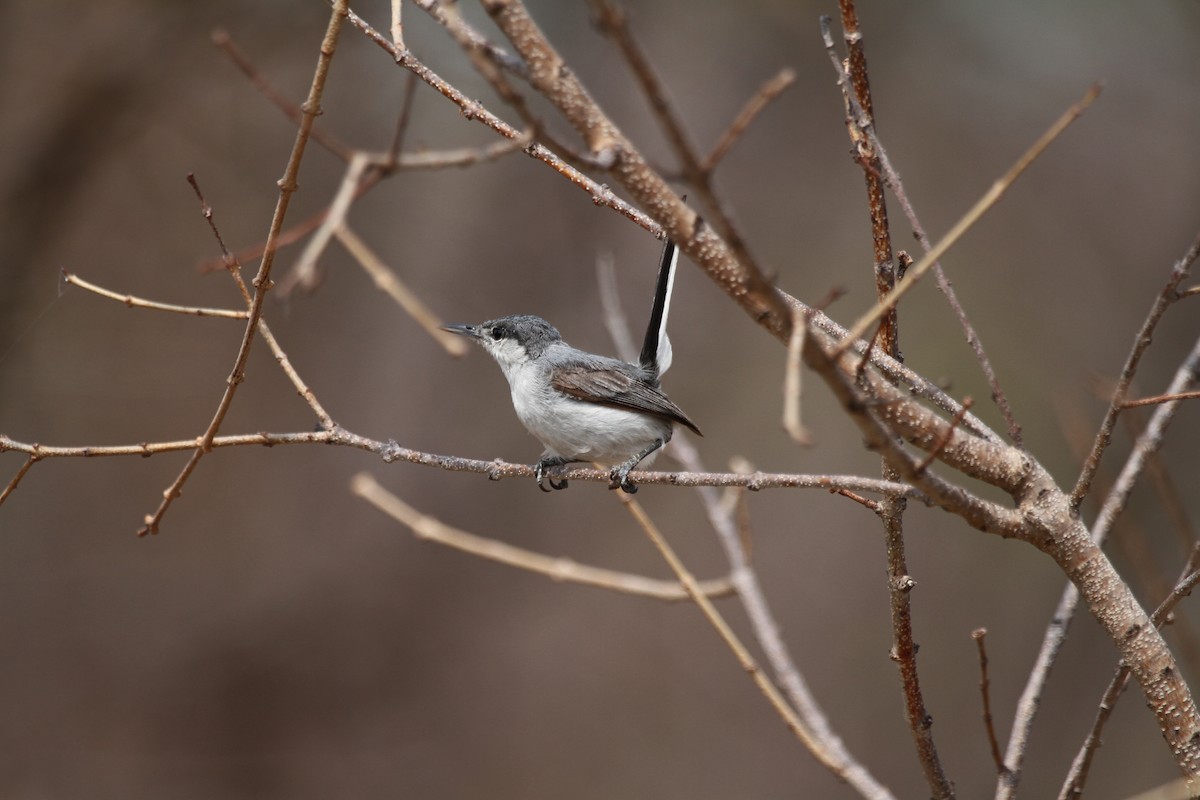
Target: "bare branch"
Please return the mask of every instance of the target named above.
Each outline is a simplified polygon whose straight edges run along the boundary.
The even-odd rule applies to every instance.
[[[746,672],[790,730],[819,762],[837,776],[843,767],[842,762],[825,748],[823,744],[800,719],[711,602],[700,590],[699,585],[638,503],[629,495],[617,493],[619,499],[634,517],[671,568],[687,592],[732,652],[742,669]]]
[[[201,317],[210,317],[245,320],[249,316],[246,310],[221,309],[178,305],[147,300],[133,295],[117,293],[89,282],[76,275],[63,270],[62,277],[65,282],[106,298],[114,300],[129,307],[163,311]]]
[[[1037,658],[1019,700],[1005,756],[1008,773],[1002,776],[997,789],[997,800],[1010,800],[1015,794],[1033,722],[1052,668],[1064,643],[1080,598],[1077,586],[1070,582],[1064,590],[1047,626]],[[1072,516],[1076,515],[1075,497],[1082,485],[1084,495],[1095,477],[1101,455],[1106,447],[1119,409],[1117,404],[1127,391],[1150,336],[1174,295],[1175,276],[1181,281],[1200,252],[1199,235],[1186,256],[1175,264],[1172,279],[1156,301],[1140,332],[1122,373],[1122,382],[1113,393],[1114,401],[1109,410],[1080,480],[1070,498]],[[1157,450],[1180,401],[1176,401],[1163,404],[1156,408],[1150,423],[1140,436],[1092,528],[1091,535],[1097,546],[1102,545],[1151,454]],[[1177,394],[1188,388],[1200,366],[1200,339],[1177,371],[1168,391]]]
[[[298,374],[267,324],[265,318],[260,317],[258,324],[258,331],[270,349],[276,361],[295,388],[297,393],[311,408],[323,429],[328,429],[334,426],[333,420],[317,399],[315,395]],[[252,297],[241,273],[241,265],[235,256],[230,253],[215,221],[213,210],[206,200],[194,175],[189,174],[188,179],[201,205],[203,215],[208,223],[221,252],[222,261],[248,307],[252,303]]]
[[[839,353],[847,349],[853,339],[858,339],[908,292],[942,255],[993,206],[1024,171],[1059,135],[1087,109],[1100,93],[1101,84],[1094,84],[1079,101],[1072,105],[1017,161],[951,229],[948,233],[919,260],[886,298],[858,320],[850,329],[850,336],[839,347]]]
[[[796,73],[790,68],[784,68],[764,82],[737,115],[700,165],[704,172],[711,174],[739,140],[753,122],[772,102],[792,85],[796,79]]]
[[[682,584],[582,564],[566,558],[550,556],[520,548],[495,539],[474,535],[447,525],[432,517],[419,512],[380,485],[369,473],[356,474],[351,482],[351,491],[411,530],[418,539],[443,545],[482,558],[545,576],[557,581],[574,583],[667,601],[679,601],[690,598]],[[714,599],[730,596],[735,592],[728,578],[697,582],[701,594]]]
[[[808,326],[801,313],[797,315],[801,318],[793,321],[792,332],[788,347],[785,369],[783,427],[795,443],[802,445],[811,445],[813,441],[811,434],[801,421],[800,405],[801,387],[801,367],[805,336]]]
[[[1130,669],[1127,665],[1119,664],[1109,685],[1102,696],[1093,725],[1075,758],[1059,795],[1059,800],[1073,800],[1082,796],[1083,791],[1094,755],[1102,743],[1101,734],[1119,698],[1128,684]],[[1160,627],[1168,620],[1172,611],[1200,582],[1200,570],[1196,569],[1200,548],[1198,544],[1174,588],[1162,602],[1151,617],[1153,624]]]
[[[241,50],[228,32],[223,29],[216,29],[211,34],[212,42],[222,49],[234,64],[263,96],[281,111],[296,125],[302,125],[304,112],[273,86]],[[311,136],[314,141],[344,161],[348,161],[354,151],[335,137],[314,125],[311,131]]]
[[[1113,428],[1143,355],[1151,344],[1153,333],[1169,306],[1178,299],[1178,287],[1188,276],[1193,265],[1200,256],[1200,234],[1198,234],[1185,254],[1173,267],[1169,279],[1154,303],[1135,339],[1133,347],[1123,367],[1107,411],[1098,431],[1092,448],[1071,495],[1072,509],[1078,510],[1087,494],[1112,435]],[[1176,394],[1183,389],[1172,389]]]
[[[442,322],[416,295],[407,288],[399,278],[367,244],[346,225],[342,224],[336,229],[335,234],[339,241],[368,274],[379,288],[386,293],[399,305],[441,346],[452,356],[461,357],[466,354],[469,344],[465,339],[448,334],[440,329]]]
[[[821,17],[821,30],[826,49],[843,91],[843,96],[864,135],[869,139],[878,163],[889,186],[895,195],[918,241],[927,253],[930,248],[930,241],[907,194],[902,181],[876,131],[872,119],[867,116],[849,90],[851,80],[846,66],[837,56],[827,17]],[[978,334],[969,319],[940,263],[936,261],[932,267],[937,285],[954,313],[989,385],[992,396],[1007,424],[1010,438],[1020,447],[1022,443],[1021,431]],[[911,260],[904,251],[898,252],[897,279],[901,279],[911,264]]]
[[[820,740],[831,760],[837,764],[836,773],[865,798],[886,800],[893,796],[849,751],[834,731],[798,667],[783,638],[782,632],[755,571],[750,564],[747,539],[734,518],[739,503],[726,503],[714,487],[700,487],[699,492],[707,514],[730,563],[730,578],[745,609],[753,632],[786,695],[814,736]],[[683,437],[675,437],[671,442],[672,454],[692,473],[704,472],[704,468],[695,447]],[[850,496],[868,504],[873,502],[860,497],[847,489],[833,489],[829,491]]]
[[[0,494],[0,506],[13,493],[21,481],[32,467],[40,458],[35,454],[30,454]]]
[[[982,713],[983,722],[991,751],[998,773],[1003,774],[1006,770],[995,731],[991,709],[988,668],[988,659],[986,650],[985,639],[987,631],[984,627],[974,630],[971,635],[977,646],[980,672],[980,686]]]
[[[245,367],[263,309],[265,297],[271,286],[270,275],[276,249],[275,241],[280,231],[291,196],[297,189],[296,179],[313,124],[320,111],[320,104],[328,70],[336,45],[341,23],[347,12],[347,0],[335,0],[329,24],[325,35],[308,97],[302,107],[303,116],[287,166],[279,184],[280,192],[267,239],[267,247],[254,281],[255,293],[250,305],[246,328],[225,390],[212,419],[183,470],[163,494],[163,499],[155,512],[146,516],[144,525],[138,535],[156,534],[164,515],[201,459],[208,451],[228,411],[238,387],[243,380]]]
[[[362,152],[355,152],[349,162],[340,185],[319,226],[310,238],[301,255],[288,275],[279,282],[278,290],[284,298],[297,288],[311,292],[320,282],[322,274],[318,267],[318,263],[336,229],[343,225],[351,204],[359,194],[363,181],[363,176],[369,165],[368,157]]]
[[[336,425],[327,430],[285,433],[264,432],[213,437],[211,448],[258,445],[322,444],[353,447],[377,454],[389,463],[404,462],[455,471],[482,474],[493,480],[508,478],[533,478],[534,466],[499,460],[481,460],[434,454],[405,448],[393,441],[377,440],[354,433]],[[843,488],[853,491],[886,494],[902,494],[926,503],[924,495],[909,485],[853,475],[786,473],[694,472],[636,471],[629,474],[640,484],[686,487],[740,487],[753,491],[788,488],[832,490]],[[145,456],[197,448],[200,438],[109,446],[91,445],[57,446],[21,442],[0,433],[0,453],[11,451],[43,458],[75,458]],[[610,471],[577,467],[562,471],[563,477],[575,481],[610,483]]]
[[[413,56],[410,51],[400,51],[388,40],[351,10],[347,13],[350,23],[393,57],[398,65],[413,72],[428,85],[459,106],[466,118],[480,122],[508,139],[526,141],[525,134],[509,125],[486,109],[482,104],[467,97]],[[524,145],[524,152],[531,157],[543,162],[589,194],[593,203],[611,208],[660,238],[663,230],[652,218],[618,197],[606,187],[594,181],[543,145],[533,143]]]
[[[1168,402],[1191,399],[1200,399],[1200,391],[1190,391],[1171,394],[1166,394],[1132,400],[1128,400],[1120,402],[1120,408],[1123,409],[1152,405],[1156,405]]]

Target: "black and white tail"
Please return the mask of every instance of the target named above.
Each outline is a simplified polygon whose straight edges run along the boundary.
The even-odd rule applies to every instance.
[[[672,349],[667,333],[667,324],[675,274],[679,255],[676,245],[669,238],[665,244],[661,258],[652,310],[639,360],[641,367],[657,378],[666,372],[672,362]]]

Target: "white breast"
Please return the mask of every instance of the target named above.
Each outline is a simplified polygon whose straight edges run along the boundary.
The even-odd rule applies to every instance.
[[[671,422],[645,414],[567,397],[549,387],[531,364],[524,368],[505,370],[512,390],[514,409],[524,425],[547,449],[547,455],[611,466],[618,465],[646,448],[658,439],[669,440],[672,428]]]

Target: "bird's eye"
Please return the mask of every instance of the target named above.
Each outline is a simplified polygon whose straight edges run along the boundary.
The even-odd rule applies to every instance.
[[[500,327],[496,325],[496,327],[491,328],[490,333],[492,339],[499,342],[503,337],[503,333]]]

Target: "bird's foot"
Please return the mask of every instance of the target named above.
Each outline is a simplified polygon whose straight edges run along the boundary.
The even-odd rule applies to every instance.
[[[608,488],[612,490],[620,489],[628,494],[635,494],[638,490],[638,486],[629,479],[629,472],[636,466],[637,462],[627,462],[615,468],[610,472],[610,484]]]
[[[539,489],[547,493],[553,490],[561,490],[568,488],[568,481],[564,479],[556,481],[550,473],[559,470],[569,462],[561,458],[544,458],[535,465],[535,476]],[[546,488],[547,483],[550,488]]]

